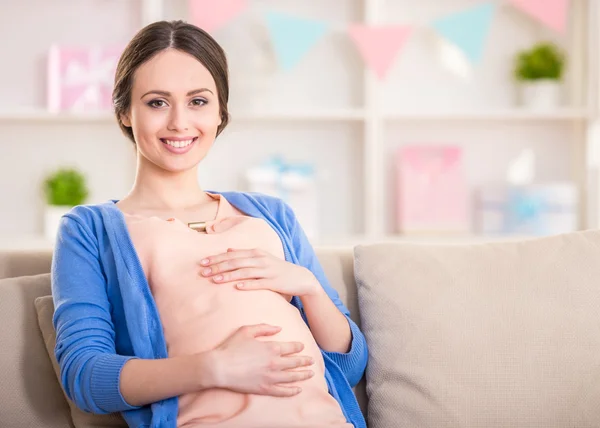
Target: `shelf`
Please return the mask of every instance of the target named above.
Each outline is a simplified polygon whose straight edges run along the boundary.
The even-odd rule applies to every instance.
[[[259,121],[266,120],[293,121],[359,121],[365,119],[365,111],[359,108],[353,109],[341,109],[319,110],[307,106],[304,110],[288,111],[283,110],[279,111],[270,111],[266,110],[262,111],[229,111],[233,120],[242,120],[246,121],[253,120]]]
[[[589,118],[589,112],[585,109],[571,108],[567,108],[551,111],[532,111],[515,108],[516,109],[470,111],[422,112],[387,112],[383,115],[387,120],[406,121],[412,120],[415,121],[437,120],[446,121],[500,121],[504,120],[517,121],[529,121],[584,120]]]
[[[0,111],[0,122],[27,121],[36,122],[116,122],[115,115],[111,112],[85,113],[55,113],[40,109],[23,110],[10,112],[8,111]]]

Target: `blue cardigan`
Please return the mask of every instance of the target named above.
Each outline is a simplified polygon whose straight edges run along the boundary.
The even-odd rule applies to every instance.
[[[103,414],[121,412],[130,427],[175,427],[178,410],[177,396],[145,406],[131,406],[124,400],[119,387],[119,378],[123,365],[131,358],[155,359],[168,357],[166,344],[158,312],[144,273],[130,238],[123,215],[113,199],[101,204],[77,206],[62,218],[57,238],[52,265],[52,291],[55,307],[53,322],[57,333],[55,353],[61,372],[60,381],[68,397],[80,408],[88,412]],[[363,334],[349,316],[349,312],[328,282],[313,250],[291,209],[279,199],[262,195],[237,192],[222,193],[233,206],[248,215],[264,219],[278,234],[283,244],[286,260],[310,269],[341,312],[347,317],[352,333],[351,348],[348,353],[321,352],[325,360],[326,378],[330,393],[340,404],[347,420],[356,428],[365,428],[366,424],[352,390],[364,374],[368,357],[367,345]],[[300,299],[295,297],[291,300],[306,320]]]

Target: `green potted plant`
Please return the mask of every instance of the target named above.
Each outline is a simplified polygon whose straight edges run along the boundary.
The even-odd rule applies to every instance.
[[[558,46],[549,42],[541,42],[534,45],[531,49],[522,51],[517,54],[515,60],[514,76],[520,87],[522,105],[527,107],[537,109],[557,108],[561,103],[562,80],[564,73],[566,60],[565,55]]]
[[[65,167],[49,173],[45,178],[43,184],[43,189],[45,197],[44,230],[44,234],[47,239],[54,240],[58,229],[61,217],[75,206],[82,204],[87,200],[89,193],[86,177],[78,169]]]

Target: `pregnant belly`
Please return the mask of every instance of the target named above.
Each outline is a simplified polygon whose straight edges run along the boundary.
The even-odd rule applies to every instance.
[[[170,356],[188,355],[212,350],[242,326],[264,323],[281,327],[281,331],[275,335],[256,338],[263,341],[301,341],[305,347],[301,354],[313,356],[317,361],[321,359],[320,351],[308,327],[302,318],[298,309],[285,300],[280,294],[268,290],[240,291],[229,285],[220,285],[218,289],[213,287],[211,292],[200,292],[180,293],[180,297],[170,296],[171,303],[168,308],[161,309],[160,296],[156,296]]]
[[[304,426],[311,423],[326,426],[346,423],[338,404],[329,393],[324,375],[325,370],[322,355],[311,333],[298,310],[278,294],[270,291],[241,291],[227,285],[220,285],[215,294],[203,292],[201,296],[190,295],[170,304],[180,306],[176,312],[171,308],[164,313],[173,315],[162,317],[169,356],[189,355],[214,349],[241,326],[265,323],[281,327],[281,331],[276,335],[258,338],[263,341],[296,341],[304,344],[304,349],[300,354],[313,357],[315,362],[310,368],[316,374],[310,379],[292,384],[301,386],[303,392],[293,397],[285,398],[245,394],[223,389],[211,389],[179,397],[178,427],[200,426],[226,428],[242,427],[248,428]],[[157,298],[160,312],[162,302]]]

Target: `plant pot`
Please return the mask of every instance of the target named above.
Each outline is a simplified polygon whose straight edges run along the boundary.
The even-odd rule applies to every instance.
[[[556,109],[562,105],[562,86],[559,80],[544,79],[540,80],[522,82],[520,87],[521,91],[521,102],[524,107],[533,110],[547,110]]]
[[[71,210],[73,208],[70,206],[66,206],[46,205],[44,212],[44,238],[52,242],[56,241],[56,237],[62,216]]]

